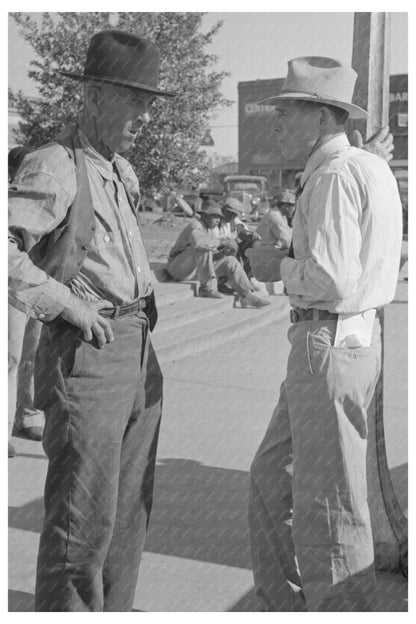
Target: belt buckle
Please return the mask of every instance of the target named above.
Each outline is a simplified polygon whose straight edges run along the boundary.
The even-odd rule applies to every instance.
[[[294,309],[292,308],[290,311],[290,321],[293,323],[297,323],[299,320],[299,316],[298,312]]]
[[[138,303],[138,306],[139,310],[144,310],[146,307],[147,303],[145,299],[143,298],[141,298]]]

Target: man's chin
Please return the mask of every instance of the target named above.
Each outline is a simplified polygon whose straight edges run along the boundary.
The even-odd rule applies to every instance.
[[[126,152],[130,150],[133,146],[135,142],[135,138],[131,137],[133,138],[128,138],[123,140],[120,144],[118,149],[116,151],[121,154]]]

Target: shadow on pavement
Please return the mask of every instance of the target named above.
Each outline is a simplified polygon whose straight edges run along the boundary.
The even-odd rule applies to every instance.
[[[145,551],[248,569],[251,569],[251,564],[248,539],[247,510],[248,502],[248,473],[243,471],[206,466],[196,461],[183,459],[163,459],[156,467],[155,496],[149,532],[145,546]]]
[[[8,589],[8,612],[34,612],[34,595],[26,592],[16,590],[12,590]]]
[[[9,519],[9,527],[11,528],[40,533],[42,527],[44,512],[43,497],[32,501],[20,507],[14,507],[10,506],[8,515]]]
[[[400,573],[377,572],[377,586],[375,599],[372,612],[408,612],[408,584]],[[234,605],[227,610],[229,612],[253,612],[259,610],[259,604],[256,599],[254,586]],[[331,608],[330,611],[336,610]]]
[[[254,587],[248,591],[239,601],[227,610],[227,612],[255,612],[259,611],[259,606]]]

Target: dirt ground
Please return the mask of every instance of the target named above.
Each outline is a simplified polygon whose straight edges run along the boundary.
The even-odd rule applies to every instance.
[[[169,252],[175,241],[178,235],[189,222],[191,218],[184,216],[179,216],[167,213],[144,213],[140,213],[140,228],[142,237],[150,262],[162,263],[167,261]]]

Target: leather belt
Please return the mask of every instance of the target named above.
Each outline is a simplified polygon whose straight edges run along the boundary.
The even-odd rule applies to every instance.
[[[150,299],[150,295],[146,297],[140,298],[132,303],[118,306],[117,305],[112,308],[105,308],[99,311],[99,315],[106,317],[113,318],[113,319],[121,317],[130,315],[134,315],[141,311],[145,312]]]
[[[311,320],[317,321],[320,320],[338,320],[338,313],[332,313],[326,310],[321,310],[313,308],[306,309],[298,308],[294,308],[290,310],[290,321],[294,323]]]

